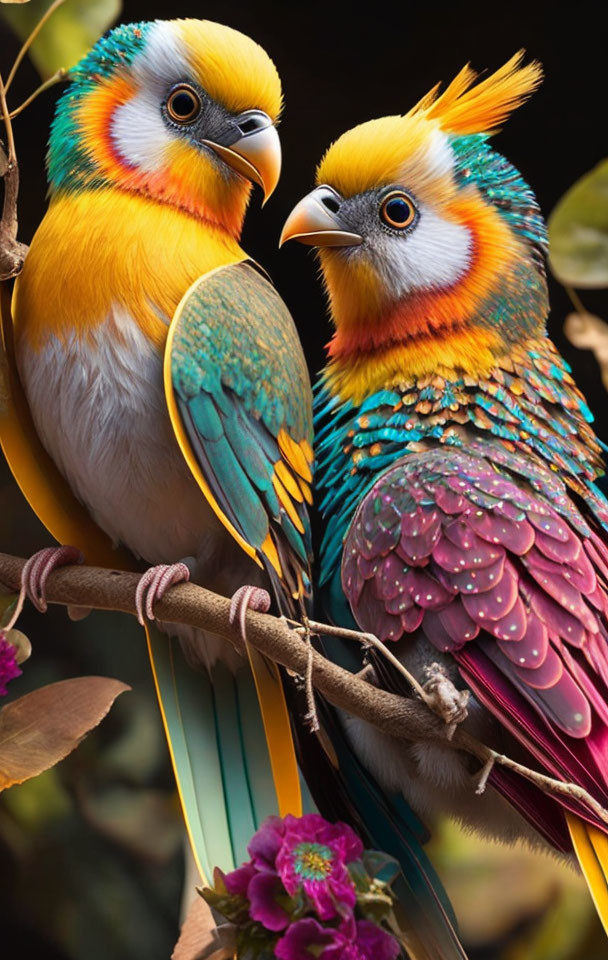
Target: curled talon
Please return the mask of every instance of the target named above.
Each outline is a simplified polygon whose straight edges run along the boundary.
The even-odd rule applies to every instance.
[[[146,619],[151,621],[155,619],[154,605],[162,599],[169,588],[181,582],[187,582],[190,578],[190,571],[187,565],[182,562],[171,564],[161,564],[150,568],[142,575],[136,588],[135,603],[138,621],[143,626]]]
[[[271,601],[269,593],[263,588],[250,585],[244,585],[235,592],[231,599],[229,614],[229,622],[233,625],[238,621],[240,636],[244,643],[246,642],[246,623],[245,619],[247,610],[251,609],[258,612],[266,613],[270,609]]]
[[[448,733],[448,740],[452,737],[457,725],[463,722],[468,715],[467,707],[469,696],[468,690],[461,691],[457,689],[442,666],[436,662],[424,668],[427,679],[423,686],[424,700],[428,707],[443,720],[449,728]]]
[[[29,558],[22,569],[21,576],[20,593],[12,617],[4,629],[8,630],[13,627],[21,613],[27,597],[40,613],[47,612],[46,585],[49,575],[61,566],[84,563],[84,556],[78,548],[71,546],[45,547]]]

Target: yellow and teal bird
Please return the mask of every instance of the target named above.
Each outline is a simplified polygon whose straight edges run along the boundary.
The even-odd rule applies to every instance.
[[[311,393],[305,362],[292,319],[274,288],[241,248],[239,238],[253,182],[271,194],[280,174],[280,149],[276,126],[283,100],[276,66],[260,46],[242,33],[209,21],[177,20],[122,25],[108,33],[70,73],[70,84],[58,103],[48,151],[49,207],[31,245],[3,331],[12,369],[12,404],[2,421],[2,443],[16,478],[36,511],[59,542],[79,547],[88,563],[132,566],[134,556],[152,565],[137,596],[141,613],[153,618],[153,605],[171,583],[188,578],[229,596],[245,583],[272,587],[280,608],[294,611],[310,589],[308,516],[312,460]],[[150,652],[186,819],[198,864],[208,878],[215,863],[227,869],[243,860],[246,843],[267,812],[300,813],[300,787],[279,669],[243,646],[240,650],[201,632],[164,624],[165,631],[180,636],[193,670],[173,642],[150,629]],[[75,557],[73,549],[41,554],[29,566],[27,584],[33,599],[44,606],[43,583],[52,566]]]
[[[423,684],[429,668],[436,685],[454,684],[465,726],[481,740],[547,776],[573,784],[570,793],[550,793],[500,765],[490,770],[488,790],[475,792],[471,760],[437,744],[396,745],[365,722],[350,719],[345,728],[349,744],[389,797],[400,793],[423,818],[446,812],[487,834],[508,840],[523,836],[569,855],[576,853],[605,926],[608,919],[608,505],[596,482],[604,471],[604,448],[591,429],[591,414],[565,362],[547,336],[546,231],[535,196],[518,171],[490,145],[489,137],[541,81],[541,69],[516,57],[480,83],[467,65],[441,94],[437,86],[406,114],[369,121],[347,132],[330,147],[317,170],[317,187],[292,211],[282,235],[318,247],[335,330],[316,394],[316,442],[318,489],[326,526],[321,552],[321,584],[332,620],[375,633]],[[369,655],[379,684],[401,693],[412,693],[402,675],[375,651]],[[353,651],[333,642],[327,647],[337,659],[353,658]]]

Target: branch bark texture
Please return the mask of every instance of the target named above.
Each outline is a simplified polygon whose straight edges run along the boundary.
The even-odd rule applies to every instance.
[[[384,733],[394,738],[415,742],[427,740],[439,742],[477,757],[485,767],[485,778],[480,785],[482,790],[492,765],[497,762],[529,780],[548,794],[573,797],[588,805],[602,821],[608,824],[608,812],[586,791],[577,785],[550,778],[502,755],[477,740],[460,727],[455,730],[431,712],[422,700],[405,698],[380,689],[333,663],[313,649],[312,654],[312,681],[315,688],[333,705],[372,724]],[[136,573],[83,566],[59,568],[49,576],[46,587],[47,602],[69,606],[119,611],[136,616],[135,593],[140,576]],[[163,621],[188,625],[212,632],[235,644],[235,628],[230,622],[230,600],[194,584],[182,583],[173,587],[155,607],[156,616]],[[291,628],[282,619],[249,610],[246,615],[247,641],[263,654],[300,676],[305,676],[310,666],[311,649],[301,633]],[[24,559],[0,553],[0,583],[18,592]]]

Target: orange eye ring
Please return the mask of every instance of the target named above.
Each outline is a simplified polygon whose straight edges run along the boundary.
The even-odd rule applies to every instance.
[[[416,208],[410,197],[404,191],[393,191],[383,198],[380,210],[380,214],[383,221],[389,226],[395,229],[402,230],[411,225],[416,215]]]
[[[200,113],[202,105],[199,95],[195,89],[187,84],[180,84],[171,91],[167,100],[166,108],[169,116],[174,122],[181,124],[186,124],[191,123],[197,118]]]

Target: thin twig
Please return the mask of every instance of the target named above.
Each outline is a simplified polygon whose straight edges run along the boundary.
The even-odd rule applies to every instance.
[[[23,44],[17,55],[7,79],[4,92],[8,92],[17,71],[25,55],[43,27],[56,10],[65,3],[65,0],[55,0],[41,18]]]
[[[575,309],[576,312],[584,316],[588,312],[585,308],[580,297],[575,289],[569,285],[565,285],[564,288]]]
[[[0,281],[11,278],[20,272],[27,252],[27,247],[17,241],[18,220],[17,215],[17,202],[19,187],[19,175],[13,131],[8,107],[6,99],[6,88],[0,75],[0,110],[6,130],[7,152],[7,164],[4,173],[4,194],[2,216],[0,223]]]
[[[312,680],[317,690],[333,705],[372,724],[390,737],[414,742],[434,741],[476,756],[484,765],[491,761],[504,766],[525,778],[546,793],[575,799],[588,806],[602,822],[608,824],[608,812],[580,785],[554,779],[524,766],[481,743],[460,726],[448,742],[446,724],[433,714],[421,700],[405,698],[380,689],[333,663],[312,649]],[[46,585],[46,597],[50,603],[98,609],[118,610],[136,616],[135,594],[140,574],[83,566],[59,568],[50,575]],[[231,642],[235,643],[234,628],[230,621],[230,600],[194,584],[184,583],[171,588],[154,609],[158,617],[167,622],[184,624],[211,632]],[[283,619],[249,610],[246,615],[248,642],[266,656],[300,676],[305,676],[309,658],[309,649],[295,630],[291,629]],[[0,554],[0,582],[15,591],[20,588],[21,573],[26,561],[6,554]],[[312,627],[327,635],[335,634],[336,628],[316,623]]]
[[[8,149],[7,154],[9,169],[17,164],[16,151],[14,137],[8,106],[6,98],[7,89],[0,74],[0,104],[2,112],[2,116],[6,130],[7,145]]]
[[[426,700],[426,693],[423,687],[417,680],[389,649],[386,645],[379,640],[374,634],[361,632],[332,625],[328,625],[308,620],[308,625],[312,631],[320,635],[336,636],[355,640],[362,644],[372,646],[380,652],[404,677],[421,699]]]
[[[52,86],[63,80],[67,77],[67,72],[64,68],[60,68],[55,74],[44,82],[21,104],[13,110],[9,114],[11,120],[23,112],[39,95]]]

